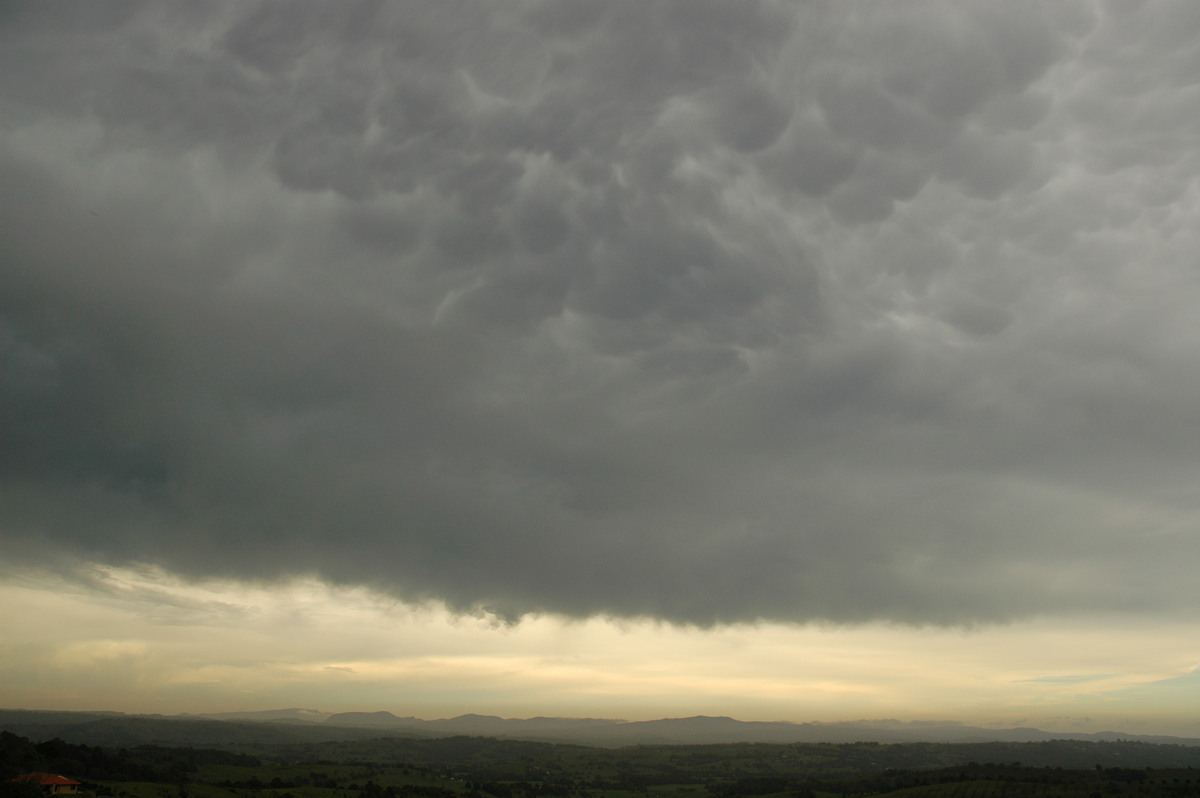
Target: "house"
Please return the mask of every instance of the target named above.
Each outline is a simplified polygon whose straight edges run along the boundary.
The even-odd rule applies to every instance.
[[[57,774],[35,772],[21,775],[10,780],[14,782],[32,783],[40,787],[43,793],[50,795],[75,795],[79,793],[80,782],[65,777]]]

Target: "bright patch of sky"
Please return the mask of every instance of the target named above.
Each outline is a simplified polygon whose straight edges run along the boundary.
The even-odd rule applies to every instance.
[[[1184,734],[1196,731],[1188,709],[1200,694],[1189,624],[1146,625],[1136,618],[1093,618],[968,629],[916,629],[878,624],[848,627],[757,623],[702,630],[650,621],[536,616],[508,625],[493,617],[455,615],[436,605],[412,607],[358,589],[333,589],[311,580],[256,585],[212,581],[185,584],[158,569],[94,569],[86,585],[44,573],[9,582],[0,591],[5,606],[38,607],[37,616],[8,613],[0,622],[0,638],[22,642],[0,649],[0,687],[13,706],[197,713],[302,705],[328,712],[386,709],[400,715],[434,718],[477,712],[513,717],[540,715],[648,719],[695,714],[725,714],[748,720],[826,720],[889,718],[969,721],[986,725],[1034,725],[1072,731],[1168,729]],[[1143,700],[1156,689],[1170,696],[1148,707]]]

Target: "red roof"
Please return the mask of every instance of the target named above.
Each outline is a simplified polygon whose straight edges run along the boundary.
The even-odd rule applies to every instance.
[[[41,786],[68,786],[73,785],[77,786],[81,783],[57,774],[43,773],[35,773],[24,774],[12,779],[13,782],[27,782],[37,784]]]

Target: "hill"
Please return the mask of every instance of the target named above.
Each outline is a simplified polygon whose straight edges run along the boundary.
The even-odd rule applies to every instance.
[[[671,718],[648,721],[627,721],[614,719],[537,717],[524,719],[469,714],[453,718],[428,720],[398,716],[388,711],[327,714],[315,710],[289,709],[202,716],[129,715],[113,712],[76,712],[0,710],[0,728],[33,739],[59,738],[74,743],[129,746],[147,743],[184,746],[263,745],[364,740],[382,736],[427,738],[473,736],[609,747],[733,743],[968,743],[1067,740],[1099,742],[1120,740],[1200,747],[1200,739],[1104,732],[1090,734],[1047,731],[1032,728],[990,729],[951,723],[907,723],[895,721],[865,721],[834,723],[750,722],[724,717]]]

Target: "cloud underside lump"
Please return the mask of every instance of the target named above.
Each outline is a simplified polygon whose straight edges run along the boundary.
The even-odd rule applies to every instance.
[[[1180,613],[1196,607],[1200,460],[1200,147],[1200,7],[1193,3],[525,2],[8,5],[0,27],[0,515],[6,566],[150,563],[185,577],[264,581],[301,576],[513,619],[529,613],[659,619],[697,626],[758,620],[967,624],[1082,611]]]

